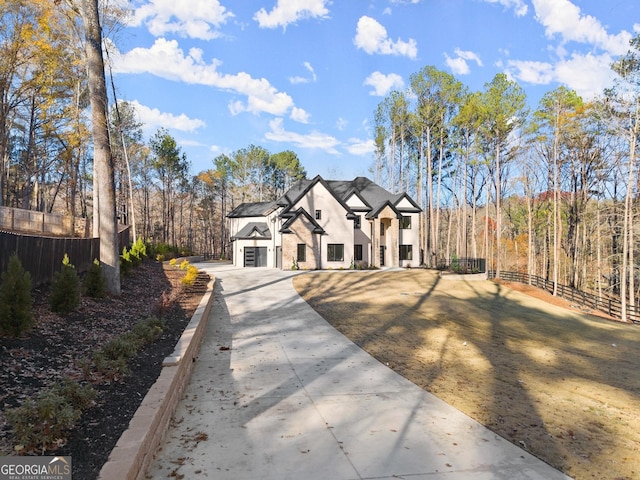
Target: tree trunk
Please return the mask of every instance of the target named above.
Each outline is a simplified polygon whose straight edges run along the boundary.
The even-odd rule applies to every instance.
[[[98,201],[100,250],[100,258],[108,292],[118,296],[121,292],[118,236],[115,203],[114,169],[109,140],[107,117],[107,98],[102,49],[102,40],[98,9],[98,0],[80,0],[80,11],[85,28],[85,32],[88,78],[90,100],[92,115],[92,131],[94,143],[94,173],[99,190],[97,197]]]

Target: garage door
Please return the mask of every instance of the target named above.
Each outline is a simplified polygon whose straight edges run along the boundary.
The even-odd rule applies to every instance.
[[[244,252],[244,267],[267,267],[267,247],[245,247]]]

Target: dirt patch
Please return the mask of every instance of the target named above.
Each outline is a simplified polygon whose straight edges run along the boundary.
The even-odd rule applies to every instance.
[[[640,328],[581,312],[580,307],[527,286],[518,286],[518,291],[507,284],[488,281],[472,282],[444,280],[432,271],[410,270],[399,272],[319,272],[296,276],[294,285],[309,304],[335,327],[379,360],[424,389],[434,394],[512,442],[576,479],[634,479],[640,477],[640,359],[638,352]]]

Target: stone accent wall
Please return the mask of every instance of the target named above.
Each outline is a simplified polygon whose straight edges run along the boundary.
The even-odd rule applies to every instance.
[[[294,260],[297,258],[297,244],[306,244],[306,262],[298,262],[298,268],[303,269],[320,269],[320,235],[312,232],[313,226],[307,218],[301,215],[296,220],[290,227],[291,233],[282,235],[282,268],[286,270],[291,268]]]

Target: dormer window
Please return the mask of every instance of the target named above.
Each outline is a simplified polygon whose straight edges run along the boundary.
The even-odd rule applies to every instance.
[[[317,220],[321,220],[322,215],[322,211],[320,210],[315,210],[315,219]]]

